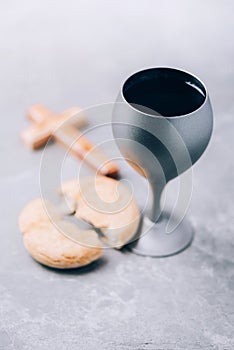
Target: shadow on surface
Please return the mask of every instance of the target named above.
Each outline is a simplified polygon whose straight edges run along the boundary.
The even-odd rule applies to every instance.
[[[103,257],[98,260],[93,262],[86,266],[77,268],[63,269],[54,268],[46,266],[41,264],[42,268],[48,270],[57,274],[64,275],[80,275],[88,273],[91,273],[92,271],[96,271],[100,269],[107,264],[107,259],[104,257]]]

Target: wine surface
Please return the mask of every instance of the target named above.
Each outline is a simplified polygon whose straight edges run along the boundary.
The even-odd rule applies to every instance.
[[[161,115],[167,117],[172,117],[184,115],[192,112],[199,108],[203,103],[205,99],[205,95],[199,87],[188,81],[173,77],[158,76],[160,77],[148,79],[143,79],[133,84],[126,89],[125,94],[126,100],[136,108],[141,111],[156,115]]]

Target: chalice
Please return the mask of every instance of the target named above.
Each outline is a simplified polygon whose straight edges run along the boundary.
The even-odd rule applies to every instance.
[[[170,67],[157,67],[139,71],[130,76],[123,84],[113,109],[112,126],[114,138],[120,151],[123,156],[133,168],[148,179],[152,192],[152,205],[149,213],[143,212],[141,223],[135,241],[129,244],[129,248],[135,253],[146,256],[159,257],[169,256],[177,253],[189,246],[193,238],[193,229],[186,217],[179,220],[174,214],[174,221],[179,223],[170,233],[168,229],[169,214],[161,210],[160,201],[163,190],[168,182],[192,167],[195,162],[199,159],[205,150],[211,137],[213,126],[213,113],[207,90],[204,84],[200,79],[188,72]]]

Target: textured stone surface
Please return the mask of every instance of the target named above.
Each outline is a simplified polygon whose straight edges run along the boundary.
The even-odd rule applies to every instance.
[[[0,191],[1,195],[0,246],[0,350],[88,349],[197,350],[233,349],[234,301],[234,184],[233,180],[234,168],[233,156],[234,138],[234,98],[233,89],[234,79],[233,14],[234,6],[232,1],[132,1],[57,1],[53,0],[36,2],[26,0],[5,2],[1,7],[0,36],[1,57],[0,72],[1,97],[0,101],[1,119],[1,168]],[[202,77],[208,86],[213,103],[215,115],[215,128],[212,142],[204,156],[194,168],[194,188],[189,214],[197,233],[191,247],[179,255],[165,259],[142,258],[129,253],[108,250],[100,262],[86,269],[67,272],[60,272],[42,267],[30,258],[23,247],[17,223],[19,211],[28,200],[39,195],[38,175],[41,152],[30,153],[19,142],[19,130],[25,125],[24,112],[28,105],[40,101],[59,111],[72,105],[88,106],[98,103],[113,101],[123,79],[133,71],[145,66],[170,65],[182,67]]]

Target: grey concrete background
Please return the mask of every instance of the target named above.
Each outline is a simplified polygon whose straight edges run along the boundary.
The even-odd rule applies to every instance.
[[[0,15],[0,53],[1,168],[0,191],[1,195],[0,246],[0,350],[89,349],[143,349],[148,350],[165,349],[201,349],[210,350],[234,348],[233,330],[234,320],[234,246],[233,242],[234,212],[233,152],[234,144],[234,92],[233,1],[184,1],[131,0],[69,1],[43,0],[39,2],[24,0],[20,1],[2,1]],[[19,143],[19,132],[26,124],[24,113],[27,107],[36,102],[42,102],[57,112],[76,104],[84,107],[114,100],[120,85],[127,75],[139,68],[157,65],[172,65],[192,71],[204,80],[209,89],[215,112],[215,128],[212,142],[204,156],[194,168],[194,189],[189,214],[197,233],[191,247],[180,255],[165,259],[142,258],[131,254],[108,250],[102,260],[90,269],[78,270],[63,273],[45,268],[33,261],[24,250],[16,219],[20,210],[27,201],[39,194],[38,175],[41,152],[30,153]]]

